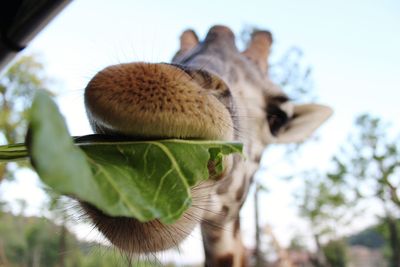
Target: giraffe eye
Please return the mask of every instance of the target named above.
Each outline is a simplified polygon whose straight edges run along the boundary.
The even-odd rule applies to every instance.
[[[278,106],[274,105],[269,105],[267,109],[267,119],[269,126],[272,135],[276,136],[281,128],[289,121],[289,119],[286,113],[279,108]]]

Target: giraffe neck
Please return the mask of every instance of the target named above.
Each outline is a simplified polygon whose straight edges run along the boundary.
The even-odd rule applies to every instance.
[[[206,258],[205,267],[248,267],[246,251],[241,238],[240,229],[240,221],[238,215],[235,220],[228,222],[222,226],[213,224],[212,222],[206,221],[201,224],[204,249]]]
[[[246,251],[241,238],[239,218],[239,213],[248,192],[252,177],[257,168],[264,144],[265,138],[259,133],[265,130],[258,125],[265,125],[265,117],[260,117],[260,122],[253,120],[240,121],[240,118],[254,117],[253,114],[261,114],[264,106],[264,96],[261,88],[264,84],[259,71],[239,53],[235,45],[233,32],[224,27],[214,27],[208,34],[205,40],[196,47],[186,57],[176,56],[173,62],[189,68],[206,70],[219,76],[225,81],[229,88],[234,100],[231,112],[235,112],[233,119],[234,126],[240,130],[235,133],[234,140],[243,142],[247,159],[245,164],[242,158],[234,161],[233,168],[223,181],[210,192],[210,212],[206,212],[203,218],[204,220],[201,226],[207,267],[242,267],[247,266],[247,260]],[[249,134],[248,129],[253,129]],[[201,84],[207,84],[206,80]]]
[[[245,246],[242,241],[240,226],[240,218],[239,213],[247,194],[251,182],[251,178],[255,171],[248,173],[242,162],[236,160],[235,165],[228,178],[221,182],[217,188],[213,198],[213,202],[218,202],[221,208],[205,218],[201,225],[204,249],[206,257],[206,262],[205,266],[220,267],[244,267],[248,266],[247,261],[248,259]]]

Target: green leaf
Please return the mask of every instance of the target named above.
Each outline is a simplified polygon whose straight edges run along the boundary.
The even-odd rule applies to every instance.
[[[109,136],[93,135],[75,138],[76,146],[68,133],[65,123],[56,106],[46,94],[40,93],[35,97],[31,112],[30,143],[29,147],[31,159],[35,168],[43,182],[60,194],[69,195],[90,203],[109,215],[118,216],[134,217],[143,222],[149,221],[157,218],[166,223],[174,223],[191,204],[190,188],[209,178],[208,166],[211,160],[216,175],[220,174],[224,169],[222,157],[232,153],[242,153],[242,144],[232,142],[188,140],[160,140],[144,141],[116,140]],[[17,151],[19,156],[24,156],[24,145],[15,145],[11,147],[0,147],[0,160]]]
[[[87,158],[82,150],[76,147],[68,132],[65,122],[57,107],[48,94],[43,91],[39,91],[35,96],[31,108],[29,122],[30,120],[29,132],[27,140],[32,164],[43,182],[58,193],[78,197],[85,196],[84,201],[92,202],[102,198],[98,193],[98,186],[93,177]]]
[[[108,203],[100,208],[108,214],[115,216],[132,216],[143,222],[158,218],[165,223],[172,223],[179,218],[182,214],[191,204],[190,188],[202,181],[210,178],[207,166],[209,161],[214,161],[216,166],[222,166],[216,169],[217,176],[223,171],[222,162],[222,156],[232,153],[241,152],[241,144],[211,141],[165,140],[161,141],[119,142],[91,142],[79,144],[88,157],[95,178],[100,188],[103,199]]]

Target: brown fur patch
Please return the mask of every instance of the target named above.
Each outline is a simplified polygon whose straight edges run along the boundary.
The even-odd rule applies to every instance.
[[[210,221],[206,221],[205,219],[201,225],[203,237],[205,244],[213,244],[217,243],[220,238],[222,233],[221,231],[221,227]]]
[[[84,202],[79,202],[86,215],[103,235],[113,244],[120,249],[129,253],[143,253],[156,252],[177,246],[193,229],[197,225],[197,221],[193,219],[196,209],[190,207],[181,218],[173,224],[162,224],[158,219],[143,223],[134,218],[122,217],[113,217],[106,214],[92,205]],[[200,194],[196,190],[192,190],[194,206],[196,204]]]
[[[242,254],[241,265],[241,267],[248,267],[249,265],[248,266],[248,261],[247,256],[245,251],[243,256]]]
[[[229,211],[229,207],[224,205],[222,208],[221,212],[221,216],[226,217],[228,215]]]
[[[216,232],[211,232],[213,233],[209,235],[208,238],[209,242],[213,243],[217,243],[221,236],[220,233],[215,231]]]
[[[216,262],[216,266],[221,267],[232,267],[233,265],[233,254],[229,254],[231,253],[227,254],[217,257]]]
[[[233,178],[231,177],[226,177],[225,179],[221,181],[217,188],[216,193],[220,195],[227,193],[229,191],[229,187],[231,184],[233,180]]]
[[[240,230],[240,218],[241,217],[237,216],[234,222],[233,234],[235,238],[237,236]]]
[[[236,193],[236,200],[239,201],[243,199],[244,194],[246,190],[246,187],[247,183],[246,179],[243,179],[242,182],[241,186],[239,188]]]

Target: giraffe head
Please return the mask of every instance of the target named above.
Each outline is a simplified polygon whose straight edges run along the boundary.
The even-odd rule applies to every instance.
[[[244,162],[238,157],[233,156],[227,157],[225,164],[226,168],[222,176],[208,181],[192,189],[193,206],[173,225],[165,225],[157,220],[142,224],[134,218],[111,217],[83,202],[83,208],[96,226],[114,245],[128,252],[141,253],[160,251],[178,245],[200,221],[215,219],[222,221],[228,220],[238,212],[247,192],[249,178],[257,167],[263,148],[270,142],[300,142],[310,135],[331,113],[329,108],[315,104],[297,106],[291,103],[286,95],[267,78],[267,61],[272,40],[271,34],[266,31],[255,33],[246,51],[240,54],[235,45],[235,36],[229,28],[222,26],[214,26],[209,31],[204,41],[200,42],[192,30],[185,31],[181,37],[181,47],[174,57],[172,63],[151,64],[141,62],[115,65],[98,72],[89,83],[85,91],[85,103],[89,120],[95,133],[120,135],[143,139],[170,138],[241,141],[245,144],[248,161]]]

